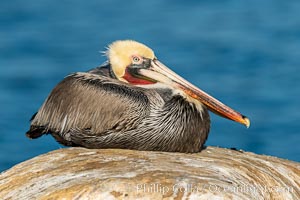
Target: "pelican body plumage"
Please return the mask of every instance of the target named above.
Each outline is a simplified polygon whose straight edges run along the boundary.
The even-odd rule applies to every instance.
[[[64,78],[52,91],[36,114],[32,116],[30,130],[25,134],[30,138],[37,138],[45,134],[50,134],[60,143],[67,146],[80,146],[88,148],[118,148],[142,150],[194,153],[201,151],[209,133],[210,127],[210,120],[208,109],[224,117],[243,124],[248,127],[250,123],[249,119],[220,102],[185,80],[169,69],[158,60],[151,49],[143,44],[130,40],[121,40],[110,44],[106,53],[109,60],[102,65],[89,71],[74,73]]]

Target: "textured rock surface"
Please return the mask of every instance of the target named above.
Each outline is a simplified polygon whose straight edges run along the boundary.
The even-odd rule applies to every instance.
[[[149,152],[113,149],[104,149],[100,150],[79,148],[69,148],[53,151],[16,165],[0,175],[0,199],[138,199],[244,199],[300,199],[300,164],[278,158],[214,147],[209,147],[200,153],[192,154],[157,152]]]

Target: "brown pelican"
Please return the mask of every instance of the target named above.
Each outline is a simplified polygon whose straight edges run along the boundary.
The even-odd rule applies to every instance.
[[[36,138],[49,133],[61,144],[69,146],[80,146],[88,148],[124,148],[129,149],[186,152],[197,152],[201,151],[209,133],[210,125],[210,120],[208,109],[217,114],[245,125],[249,127],[250,123],[249,119],[218,101],[184,79],[172,71],[159,61],[152,50],[143,44],[130,40],[112,42],[106,53],[108,61],[104,64],[87,72],[80,72],[69,75],[54,88],[37,113],[32,117],[30,129],[26,134],[29,138]]]

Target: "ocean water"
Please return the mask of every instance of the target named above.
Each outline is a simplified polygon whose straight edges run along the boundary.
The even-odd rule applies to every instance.
[[[133,39],[146,44],[152,48],[160,60],[179,74],[213,96],[247,116],[251,119],[251,127],[247,129],[241,125],[212,114],[212,126],[207,145],[241,149],[257,153],[275,156],[300,162],[300,147],[299,143],[300,117],[299,107],[300,88],[300,1],[292,0],[281,1],[277,0],[257,0],[241,1],[237,0],[215,1],[170,1],[127,1],[105,0],[100,1],[34,0],[28,1],[15,0],[0,2],[0,171],[5,170],[20,162],[55,149],[62,148],[50,135],[36,140],[30,140],[24,136],[29,127],[29,120],[41,105],[53,87],[69,73],[88,70],[101,64],[105,59],[100,52],[112,41],[122,39]]]

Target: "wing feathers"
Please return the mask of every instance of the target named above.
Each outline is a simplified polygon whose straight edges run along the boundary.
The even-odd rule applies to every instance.
[[[149,113],[146,109],[149,102],[147,96],[143,93],[143,89],[125,84],[117,80],[102,76],[88,73],[76,73],[67,77],[55,87],[36,115],[33,119],[31,125],[31,130],[27,133],[30,138],[30,131],[32,132],[32,135],[38,135],[35,130],[40,129],[36,127],[43,127],[43,133],[52,132],[59,133],[67,139],[67,133],[73,129],[85,131],[89,129],[88,133],[92,135],[99,135],[105,134],[113,129],[119,131],[135,128],[145,116]]]

